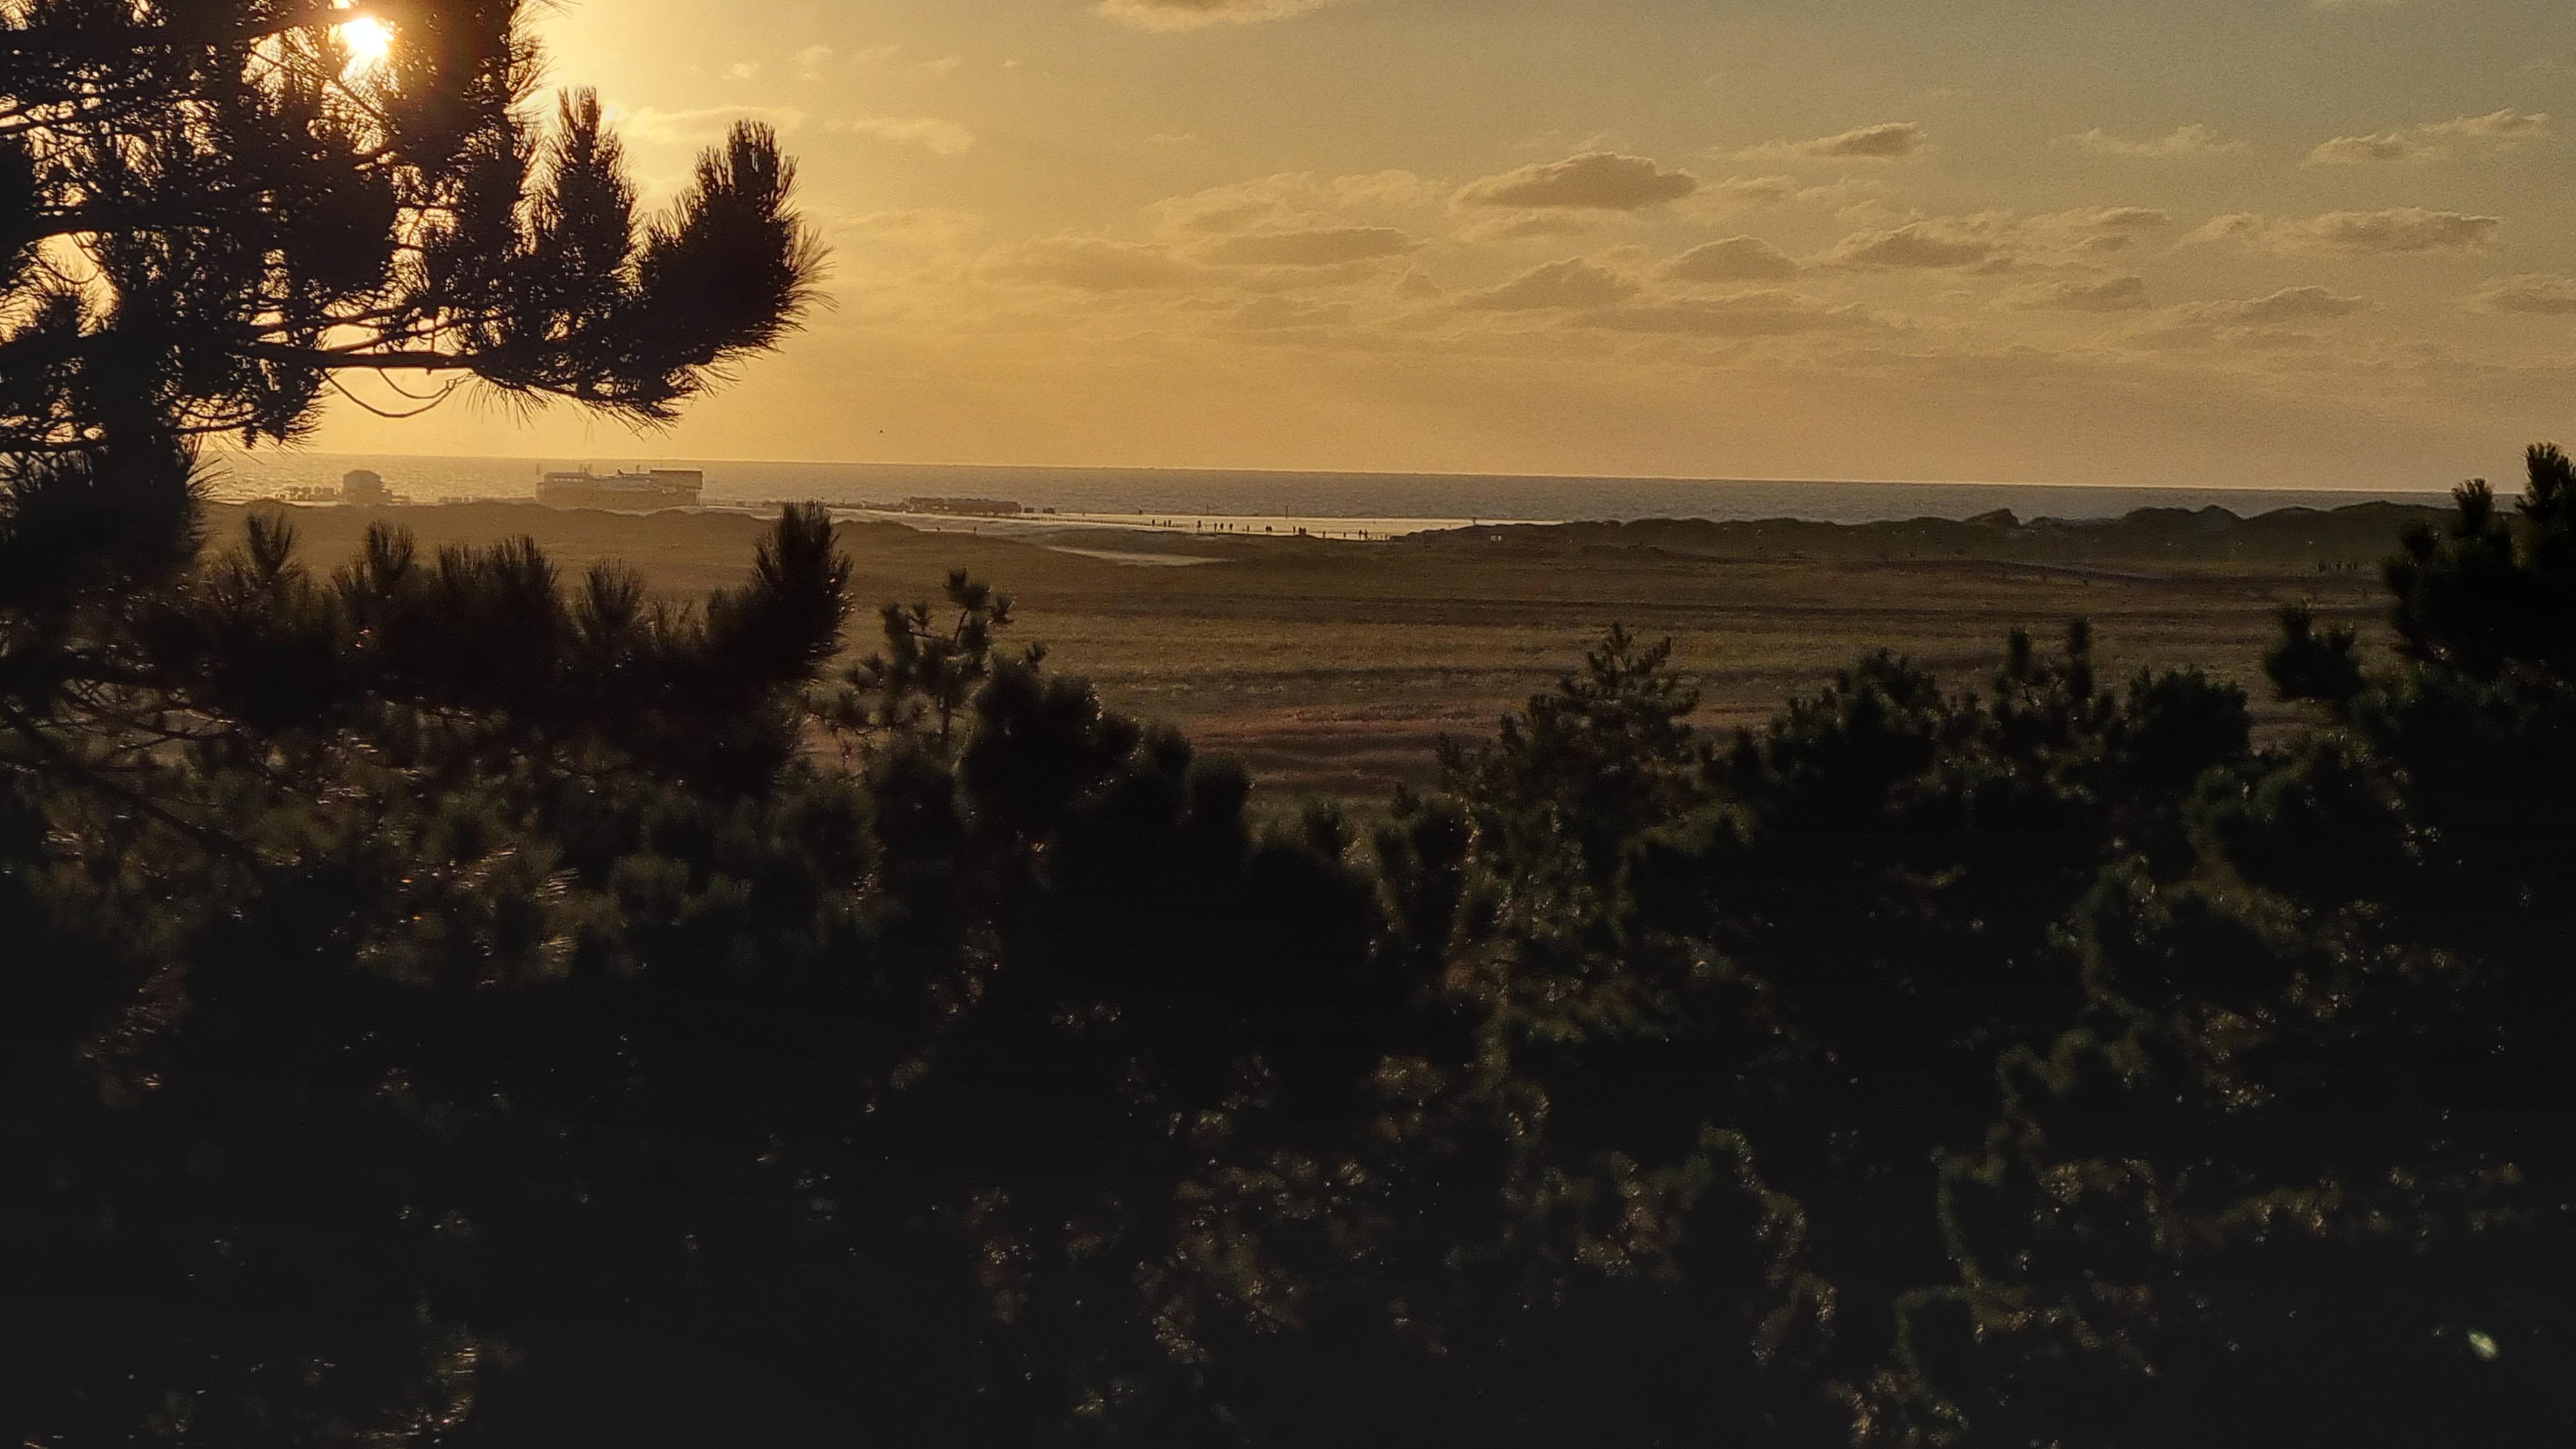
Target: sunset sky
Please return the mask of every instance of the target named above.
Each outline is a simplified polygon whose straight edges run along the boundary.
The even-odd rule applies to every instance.
[[[332,451],[2317,486],[2439,486],[2471,471],[2504,477],[2526,441],[2576,438],[2576,10],[2555,0],[822,0],[574,0],[542,14],[555,84],[599,87],[657,200],[735,116],[772,122],[801,161],[805,203],[832,250],[829,311],[664,435],[577,416],[459,405],[408,424],[337,410],[315,445]]]

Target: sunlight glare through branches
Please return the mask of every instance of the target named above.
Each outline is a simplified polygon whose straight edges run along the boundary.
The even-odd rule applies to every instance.
[[[389,58],[393,42],[393,32],[385,23],[372,17],[362,17],[334,27],[336,35],[347,52],[349,69],[353,72],[371,70],[382,66]]]

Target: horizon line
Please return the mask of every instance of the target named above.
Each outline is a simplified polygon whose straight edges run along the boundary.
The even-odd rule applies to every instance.
[[[726,464],[783,467],[902,469],[1013,469],[1033,472],[1169,474],[1235,474],[1266,477],[1325,477],[1490,480],[1568,483],[1667,483],[1721,485],[2032,488],[2145,492],[2412,493],[2446,497],[2450,486],[2399,486],[2199,483],[2136,484],[2050,480],[1715,476],[1687,474],[1573,474],[1532,472],[1064,463],[982,463],[706,457],[644,454],[534,454],[368,453],[273,445],[255,450],[218,442],[209,450],[256,462],[281,453],[308,458],[545,464],[582,455],[587,462]]]

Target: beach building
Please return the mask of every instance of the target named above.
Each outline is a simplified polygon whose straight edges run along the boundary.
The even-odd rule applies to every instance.
[[[698,505],[703,489],[703,473],[699,470],[661,469],[623,471],[602,477],[585,468],[542,473],[537,490],[538,501],[554,507],[646,511]]]

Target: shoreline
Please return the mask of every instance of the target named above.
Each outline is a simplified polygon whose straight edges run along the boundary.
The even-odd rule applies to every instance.
[[[1159,541],[1188,540],[1213,544],[1308,542],[1387,543],[1472,535],[1494,542],[1586,533],[1724,535],[1763,532],[1855,537],[1894,531],[1973,531],[2002,538],[2030,534],[2097,539],[2148,524],[2221,534],[2248,527],[2316,526],[2333,532],[2357,523],[2384,530],[2390,517],[2441,506],[2435,501],[2366,500],[2329,507],[2295,504],[2242,513],[2215,503],[2194,508],[2149,505],[2106,517],[2021,516],[2005,508],[1963,517],[1930,514],[1904,518],[1845,520],[1783,515],[1753,518],[1665,515],[1624,518],[1191,513],[1029,510],[1017,513],[967,514],[822,504],[836,522],[888,524],[929,535],[955,535],[1040,544],[1069,535],[1112,533]],[[438,510],[487,507],[543,509],[551,514],[640,520],[695,517],[762,518],[803,500],[723,498],[683,507],[637,510],[549,505],[527,497],[451,496],[428,500],[398,496],[389,504],[254,495],[210,498],[212,506],[309,509]]]
[[[738,507],[753,500],[810,499],[841,510],[879,509],[923,495],[1018,504],[1021,518],[1072,518],[1093,526],[1176,527],[1185,532],[1308,532],[1413,533],[1443,526],[1620,519],[1805,520],[1842,523],[1891,522],[1933,517],[1962,520],[2000,510],[2072,520],[2116,517],[2142,507],[2222,507],[2243,515],[2290,507],[2325,509],[2373,501],[2441,506],[2447,494],[2432,490],[2311,489],[1773,480],[1685,480],[1452,475],[1276,474],[947,467],[934,472],[893,468],[701,464],[707,502]],[[389,490],[420,503],[524,499],[536,492],[538,465],[507,460],[348,459],[306,454],[232,457],[211,482],[210,496],[233,499],[294,493],[336,495],[346,464],[380,474]]]
[[[1284,483],[1331,479],[1408,484],[1498,483],[1512,486],[1609,487],[1868,489],[2099,491],[2192,494],[2221,492],[2439,496],[2439,488],[2377,487],[2317,487],[2308,485],[2092,482],[2066,479],[1940,478],[1722,475],[1678,473],[1558,473],[1460,469],[1376,469],[1072,463],[986,463],[804,459],[710,458],[600,452],[557,455],[409,454],[250,451],[227,447],[215,451],[220,461],[262,471],[281,465],[360,467],[393,464],[465,473],[503,467],[521,475],[568,463],[700,469],[708,473],[754,471],[808,474],[840,473],[901,478],[927,474],[996,477],[1018,474],[1060,479],[1111,477],[1146,482],[1176,478]]]

